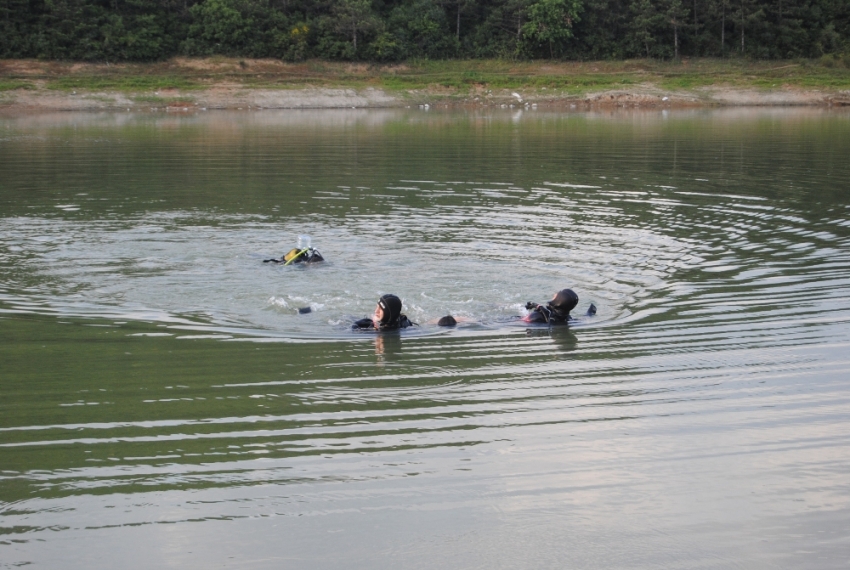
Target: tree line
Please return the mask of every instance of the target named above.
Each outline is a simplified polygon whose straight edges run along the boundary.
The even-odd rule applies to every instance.
[[[540,58],[583,60],[594,59],[709,57],[742,56],[763,59],[808,58],[850,51],[850,0],[0,0],[0,57],[101,61],[156,61],[177,55],[198,56],[220,55],[257,58],[269,57],[295,61],[311,58],[389,62],[410,59],[499,58],[535,59]]]

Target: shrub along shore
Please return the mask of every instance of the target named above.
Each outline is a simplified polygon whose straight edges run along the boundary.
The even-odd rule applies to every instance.
[[[185,112],[202,109],[311,108],[436,106],[575,107],[661,107],[743,105],[819,105],[850,108],[850,70],[841,59],[766,61],[698,58],[673,61],[641,60],[590,62],[482,60],[414,61],[392,64],[377,64],[312,61],[293,63],[270,59],[213,58],[175,58],[159,63],[89,63],[30,60],[0,60],[0,107],[6,114],[34,110],[164,110]]]

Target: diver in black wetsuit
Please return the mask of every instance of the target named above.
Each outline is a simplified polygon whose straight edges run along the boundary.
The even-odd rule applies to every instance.
[[[300,250],[296,248],[293,249],[279,259],[267,259],[262,261],[265,263],[271,262],[277,264],[282,263],[285,265],[300,263],[312,263],[324,261],[323,257],[318,250],[311,247],[308,247]]]
[[[526,308],[532,312],[522,318],[523,321],[531,323],[558,324],[565,324],[574,319],[570,315],[570,311],[575,308],[579,300],[577,295],[572,289],[563,289],[555,294],[552,299],[545,305],[529,302],[526,304]],[[596,307],[591,303],[586,314],[591,316],[596,314]]]
[[[358,320],[352,325],[352,329],[385,331],[396,330],[415,325],[406,315],[401,314],[402,304],[400,298],[392,294],[387,294],[380,298],[376,307],[375,313],[372,318],[366,318]]]

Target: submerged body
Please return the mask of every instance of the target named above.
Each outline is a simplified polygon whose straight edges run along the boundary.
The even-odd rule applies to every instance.
[[[526,323],[554,325],[565,324],[575,320],[569,313],[577,306],[579,300],[577,294],[570,289],[563,289],[555,294],[551,300],[544,305],[532,302],[528,302],[525,307],[531,312],[523,316],[510,317],[511,321],[519,320]],[[435,324],[441,327],[454,327],[460,322],[467,322],[469,319],[448,315],[438,319],[431,320],[427,324]],[[585,313],[588,317],[596,315],[597,309],[592,302]]]

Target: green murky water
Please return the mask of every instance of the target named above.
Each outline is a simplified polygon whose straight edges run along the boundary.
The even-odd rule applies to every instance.
[[[194,115],[58,114],[0,120],[0,567],[87,568],[730,568],[846,568],[850,549],[850,115],[833,111],[753,109],[662,113],[427,112],[418,110],[225,113]],[[380,336],[350,332],[351,321],[370,314],[379,295],[398,293],[417,328]],[[533,328],[518,321],[527,300],[542,302],[566,286],[581,298],[571,327]],[[278,267],[262,261],[285,253],[304,232],[329,261],[313,267]],[[463,318],[455,329],[441,329],[432,322],[449,313]],[[598,315],[582,316],[592,301]]]

